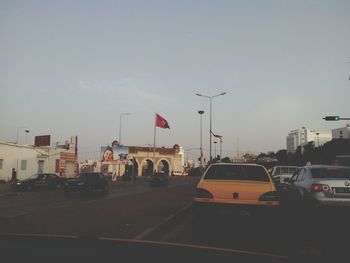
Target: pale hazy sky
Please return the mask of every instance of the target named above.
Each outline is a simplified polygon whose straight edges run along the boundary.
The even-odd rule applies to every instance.
[[[27,140],[32,143],[35,135],[51,134],[53,141],[62,141],[78,134],[80,159],[93,158],[100,147],[119,137],[119,115],[124,112],[132,113],[122,119],[122,142],[127,145],[145,145],[153,143],[154,112],[159,112],[170,124],[171,130],[157,129],[157,145],[171,147],[176,143],[184,147],[191,157],[198,156],[199,138],[199,110],[203,109],[203,139],[206,156],[209,151],[209,100],[194,95],[198,93],[213,95],[226,91],[227,95],[213,99],[213,131],[223,136],[223,151],[225,156],[235,156],[237,137],[240,151],[263,152],[285,148],[288,131],[304,126],[316,131],[329,131],[333,128],[344,126],[345,122],[326,122],[321,119],[326,115],[350,116],[349,100],[350,96],[350,1],[187,1],[0,1],[0,140],[15,141],[18,127],[25,126],[31,130]],[[20,128],[20,142],[25,142],[24,128]]]

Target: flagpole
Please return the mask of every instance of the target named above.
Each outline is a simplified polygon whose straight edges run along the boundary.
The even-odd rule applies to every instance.
[[[157,114],[155,113],[154,129],[154,140],[153,155],[153,166],[152,175],[155,169],[155,165],[156,167],[155,162],[155,153],[156,137],[156,124]]]
[[[222,138],[220,138],[220,161],[223,157],[222,156]]]

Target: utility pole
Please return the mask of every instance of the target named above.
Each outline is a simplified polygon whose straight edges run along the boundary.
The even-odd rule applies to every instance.
[[[203,155],[202,140],[202,116],[204,113],[204,111],[203,110],[199,110],[198,112],[200,115],[200,166],[203,166]]]

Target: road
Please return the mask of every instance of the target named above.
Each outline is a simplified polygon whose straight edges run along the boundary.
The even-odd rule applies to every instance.
[[[88,237],[117,238],[158,241],[199,246],[206,246],[246,253],[258,253],[275,255],[284,259],[308,259],[316,259],[320,262],[325,259],[336,256],[346,249],[340,238],[347,234],[347,219],[340,216],[335,221],[330,218],[309,222],[305,214],[289,211],[283,211],[280,215],[270,222],[262,221],[258,218],[243,216],[232,219],[221,218],[212,221],[204,228],[199,228],[195,220],[192,205],[192,200],[195,186],[199,178],[183,177],[171,177],[168,187],[150,188],[148,184],[148,178],[139,179],[133,184],[129,182],[118,182],[111,184],[108,195],[78,196],[65,196],[62,191],[49,191],[27,192],[15,194],[8,194],[0,196],[0,233],[40,234],[59,235],[72,235]]]

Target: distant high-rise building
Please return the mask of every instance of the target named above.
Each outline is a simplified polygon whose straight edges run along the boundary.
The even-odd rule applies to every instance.
[[[350,139],[350,124],[348,124],[344,127],[335,129],[332,130],[332,138],[335,139]]]
[[[309,129],[305,129],[307,128],[303,127],[300,129],[292,130],[288,135],[286,139],[287,145],[287,152],[290,153],[294,153],[299,146],[303,146],[308,144],[309,142],[313,142],[316,147],[320,146],[326,143],[327,142],[332,140],[332,133],[328,132],[320,132],[312,131]]]

